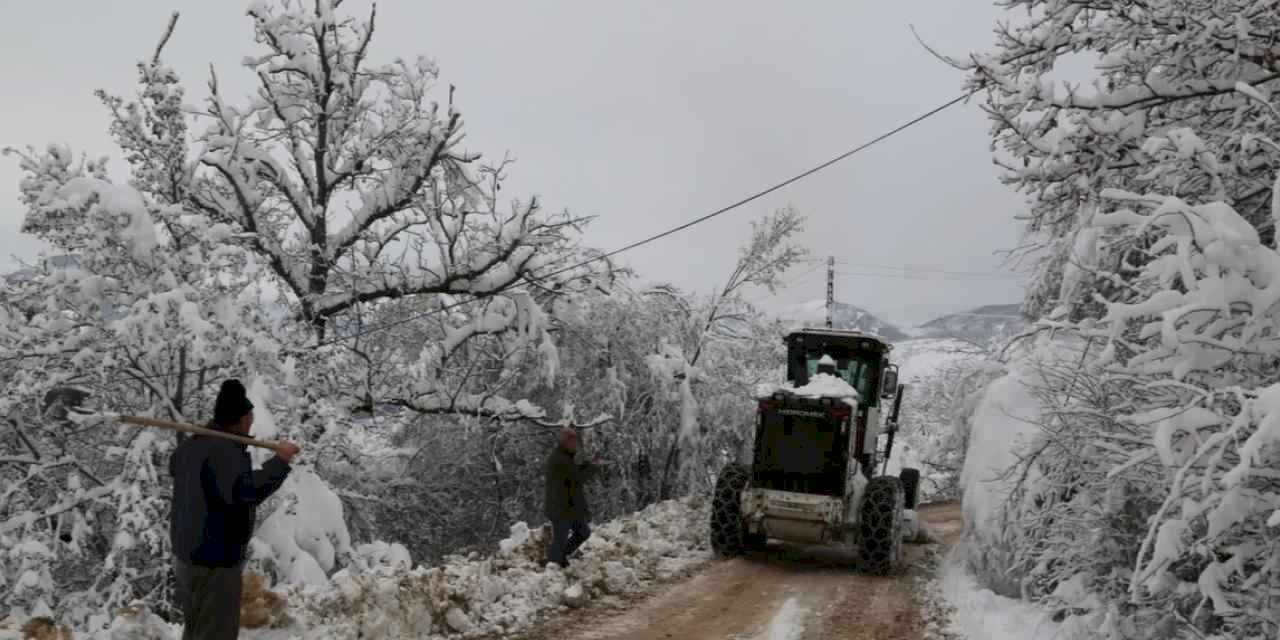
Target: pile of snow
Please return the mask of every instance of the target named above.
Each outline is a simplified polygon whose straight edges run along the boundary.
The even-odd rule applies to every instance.
[[[958,637],[976,640],[1055,640],[1076,636],[1063,634],[1062,625],[1053,622],[1047,612],[1034,604],[1001,596],[978,585],[974,577],[967,572],[958,555],[952,554],[942,565],[937,576],[926,589],[925,598],[950,613],[935,635],[951,638]]]
[[[995,537],[1002,529],[998,519],[1001,506],[1007,497],[1009,486],[999,477],[1018,460],[1016,452],[1019,446],[1039,432],[1040,405],[1028,386],[1033,374],[1031,361],[1021,360],[1010,364],[1008,373],[990,383],[983,393],[973,416],[961,479],[964,492],[962,502],[966,525],[981,537]]]
[[[704,498],[694,497],[654,504],[639,512],[597,526],[576,560],[566,569],[544,563],[547,528],[530,529],[525,523],[517,523],[492,556],[450,557],[444,566],[407,568],[386,562],[366,572],[339,571],[325,584],[290,584],[274,591],[286,604],[287,625],[277,629],[242,629],[241,639],[272,640],[284,637],[317,640],[366,638],[431,640],[483,634],[510,633],[539,621],[545,614],[583,605],[600,596],[628,594],[643,590],[656,581],[671,578],[713,558],[708,546],[708,507]],[[131,636],[168,640],[180,635],[157,621]],[[90,637],[102,640],[114,639],[105,632]],[[129,625],[117,620],[116,630]]]
[[[791,393],[802,397],[817,398],[827,397],[844,399],[851,404],[855,404],[859,396],[857,390],[840,377],[824,373],[819,373],[814,375],[806,385],[792,389]]]

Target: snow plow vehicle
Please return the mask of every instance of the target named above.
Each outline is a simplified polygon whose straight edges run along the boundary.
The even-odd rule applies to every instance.
[[[874,475],[880,462],[889,458],[897,428],[903,388],[898,382],[898,369],[889,360],[890,345],[877,337],[858,332],[827,329],[804,329],[787,334],[787,385],[769,385],[757,391],[758,407],[751,464],[729,463],[719,474],[713,496],[710,536],[713,549],[723,557],[764,549],[768,540],[844,547],[858,552],[864,569],[875,574],[889,574],[899,564],[903,539],[916,536],[914,517],[920,474],[917,469],[903,469],[899,476]],[[881,402],[893,401],[882,429]],[[886,442],[883,452],[876,450],[882,431]]]

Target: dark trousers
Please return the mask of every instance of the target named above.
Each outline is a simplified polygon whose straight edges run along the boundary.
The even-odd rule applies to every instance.
[[[579,548],[591,535],[590,527],[585,520],[570,520],[552,519],[552,537],[548,554],[548,561],[557,563],[562,567],[568,566],[568,557],[574,554]]]
[[[239,634],[243,563],[235,567],[212,567],[196,566],[175,558],[176,600],[183,613],[184,625],[182,640],[235,640]]]

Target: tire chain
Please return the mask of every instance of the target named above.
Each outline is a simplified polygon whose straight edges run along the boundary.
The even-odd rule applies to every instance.
[[[725,466],[717,480],[713,501],[710,532],[712,547],[719,555],[729,557],[741,554],[746,546],[747,537],[743,529],[740,507],[740,496],[749,479],[749,474],[743,466],[735,464]]]
[[[901,513],[902,495],[901,486],[896,478],[875,478],[867,487],[862,506],[861,536],[863,565],[869,572],[882,575],[888,573],[894,568],[901,542]]]

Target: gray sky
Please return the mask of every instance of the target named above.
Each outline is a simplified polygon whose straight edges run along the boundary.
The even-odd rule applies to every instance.
[[[598,217],[585,236],[591,245],[611,249],[699,216],[836,155],[958,95],[962,77],[921,49],[908,30],[912,23],[930,44],[951,55],[988,48],[998,11],[988,1],[932,0],[800,2],[697,1],[659,8],[648,2],[454,2],[400,1],[379,4],[374,60],[425,53],[440,64],[442,84],[454,83],[466,123],[468,148],[495,158],[508,151],[518,159],[505,193],[541,196],[549,208]],[[725,279],[752,218],[790,202],[810,218],[804,241],[816,257],[913,269],[992,273],[1000,268],[999,252],[1017,244],[1022,198],[999,184],[990,156],[987,122],[976,104],[958,106],[815,176],[736,211],[624,256],[642,276],[705,292]],[[28,2],[9,7],[0,30],[6,117],[0,119],[0,147],[64,142],[93,155],[119,156],[106,135],[107,119],[92,90],[133,94],[136,61],[149,56],[171,9],[183,14],[164,57],[185,79],[190,103],[204,98],[210,62],[231,95],[243,95],[252,80],[238,62],[254,50],[244,2],[134,0],[130,2]],[[980,305],[1021,301],[1021,279],[976,278],[842,265],[837,271],[892,274],[899,277],[837,275],[837,298],[866,308],[890,321],[910,323]],[[11,255],[30,259],[41,247],[19,234],[18,163],[5,157],[0,160],[0,264],[12,267]],[[826,295],[820,268],[777,297],[748,294],[773,308]],[[346,10],[364,12],[368,3],[352,0]]]

